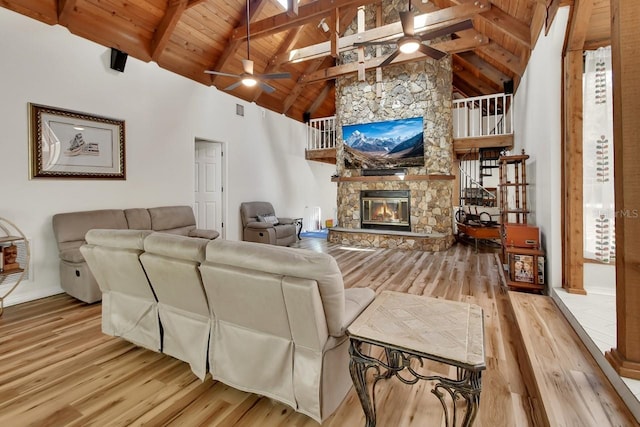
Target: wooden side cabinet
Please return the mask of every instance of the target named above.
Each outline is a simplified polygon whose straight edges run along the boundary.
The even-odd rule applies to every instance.
[[[0,288],[4,288],[4,285],[9,285],[8,289],[0,296],[0,317],[3,313],[4,309],[4,300],[22,281],[25,277],[26,269],[29,263],[30,255],[29,243],[26,237],[19,228],[9,221],[0,217]]]
[[[507,284],[510,289],[519,290],[544,291],[545,287],[544,251],[536,248],[505,247],[508,266],[508,273]]]

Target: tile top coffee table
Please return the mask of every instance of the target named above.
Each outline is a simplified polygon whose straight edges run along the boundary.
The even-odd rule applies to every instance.
[[[444,409],[446,426],[456,426],[458,398],[462,397],[467,404],[462,426],[471,426],[478,410],[481,388],[481,374],[485,367],[483,311],[479,306],[466,303],[389,291],[383,291],[347,329],[350,340],[350,372],[366,417],[366,427],[373,427],[377,424],[373,389],[378,380],[396,377],[406,384],[414,384],[421,379],[435,382],[432,392],[438,397]],[[414,367],[422,363],[422,359],[437,361],[457,368],[457,377],[453,379],[435,375],[425,375],[415,371]],[[385,355],[378,359],[362,352],[363,344],[382,347]],[[453,399],[452,414],[448,413],[444,391]],[[374,370],[373,381],[367,384],[367,372],[370,368]]]

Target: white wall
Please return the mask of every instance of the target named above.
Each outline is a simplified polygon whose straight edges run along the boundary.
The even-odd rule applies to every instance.
[[[58,257],[51,226],[52,215],[59,212],[111,208],[146,207],[194,203],[194,138],[223,142],[225,146],[226,180],[225,192],[226,212],[225,226],[227,239],[240,240],[239,204],[244,200],[271,200],[278,215],[302,217],[307,206],[320,206],[324,217],[331,217],[336,205],[336,185],[330,182],[335,166],[304,160],[305,128],[303,124],[161,69],[154,63],[145,63],[129,57],[124,74],[109,69],[110,49],[73,36],[63,27],[46,25],[0,7],[0,114],[2,126],[0,141],[0,170],[5,178],[0,195],[0,216],[15,222],[32,241],[33,280],[21,284],[4,303],[8,305],[60,292],[58,274]],[[28,156],[28,102],[126,120],[126,181],[29,179]],[[235,116],[236,102],[245,106],[245,117]],[[7,284],[0,286],[0,297],[7,290]]]
[[[522,78],[514,98],[514,129],[514,153],[519,153],[523,147],[530,158],[527,164],[527,179],[530,184],[528,192],[528,206],[531,211],[530,222],[540,227],[542,236],[542,241],[547,257],[547,283],[551,286],[561,286],[562,276],[562,243],[561,224],[562,220],[561,199],[561,115],[562,51],[569,8],[565,6],[558,11],[548,36],[541,34],[532,53],[525,73]]]

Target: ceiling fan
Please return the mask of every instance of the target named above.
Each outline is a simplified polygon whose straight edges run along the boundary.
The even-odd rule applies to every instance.
[[[260,74],[254,74],[254,62],[250,58],[250,23],[249,4],[250,0],[247,0],[246,4],[247,34],[247,59],[242,59],[243,70],[243,74],[233,74],[210,70],[206,70],[204,73],[222,76],[238,78],[239,80],[224,89],[226,91],[230,91],[236,88],[242,84],[247,87],[253,87],[257,85],[266,93],[272,93],[276,89],[262,80],[284,79],[291,78],[291,74],[287,72],[280,73]]]
[[[422,43],[431,39],[448,35],[457,32],[473,28],[473,22],[469,19],[451,24],[440,28],[425,32],[420,35],[415,35],[414,24],[414,16],[411,10],[411,0],[409,0],[409,6],[407,11],[398,11],[400,18],[403,31],[403,36],[396,40],[378,41],[358,42],[354,43],[354,47],[380,45],[395,45],[398,47],[379,65],[382,67],[390,64],[400,53],[409,54],[419,51],[426,55],[438,60],[445,56],[446,53]]]

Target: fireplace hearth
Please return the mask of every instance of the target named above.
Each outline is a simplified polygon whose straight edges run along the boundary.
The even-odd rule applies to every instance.
[[[410,192],[407,190],[369,190],[365,191],[361,191],[361,228],[366,229],[394,230],[401,231],[411,231],[410,216]]]

